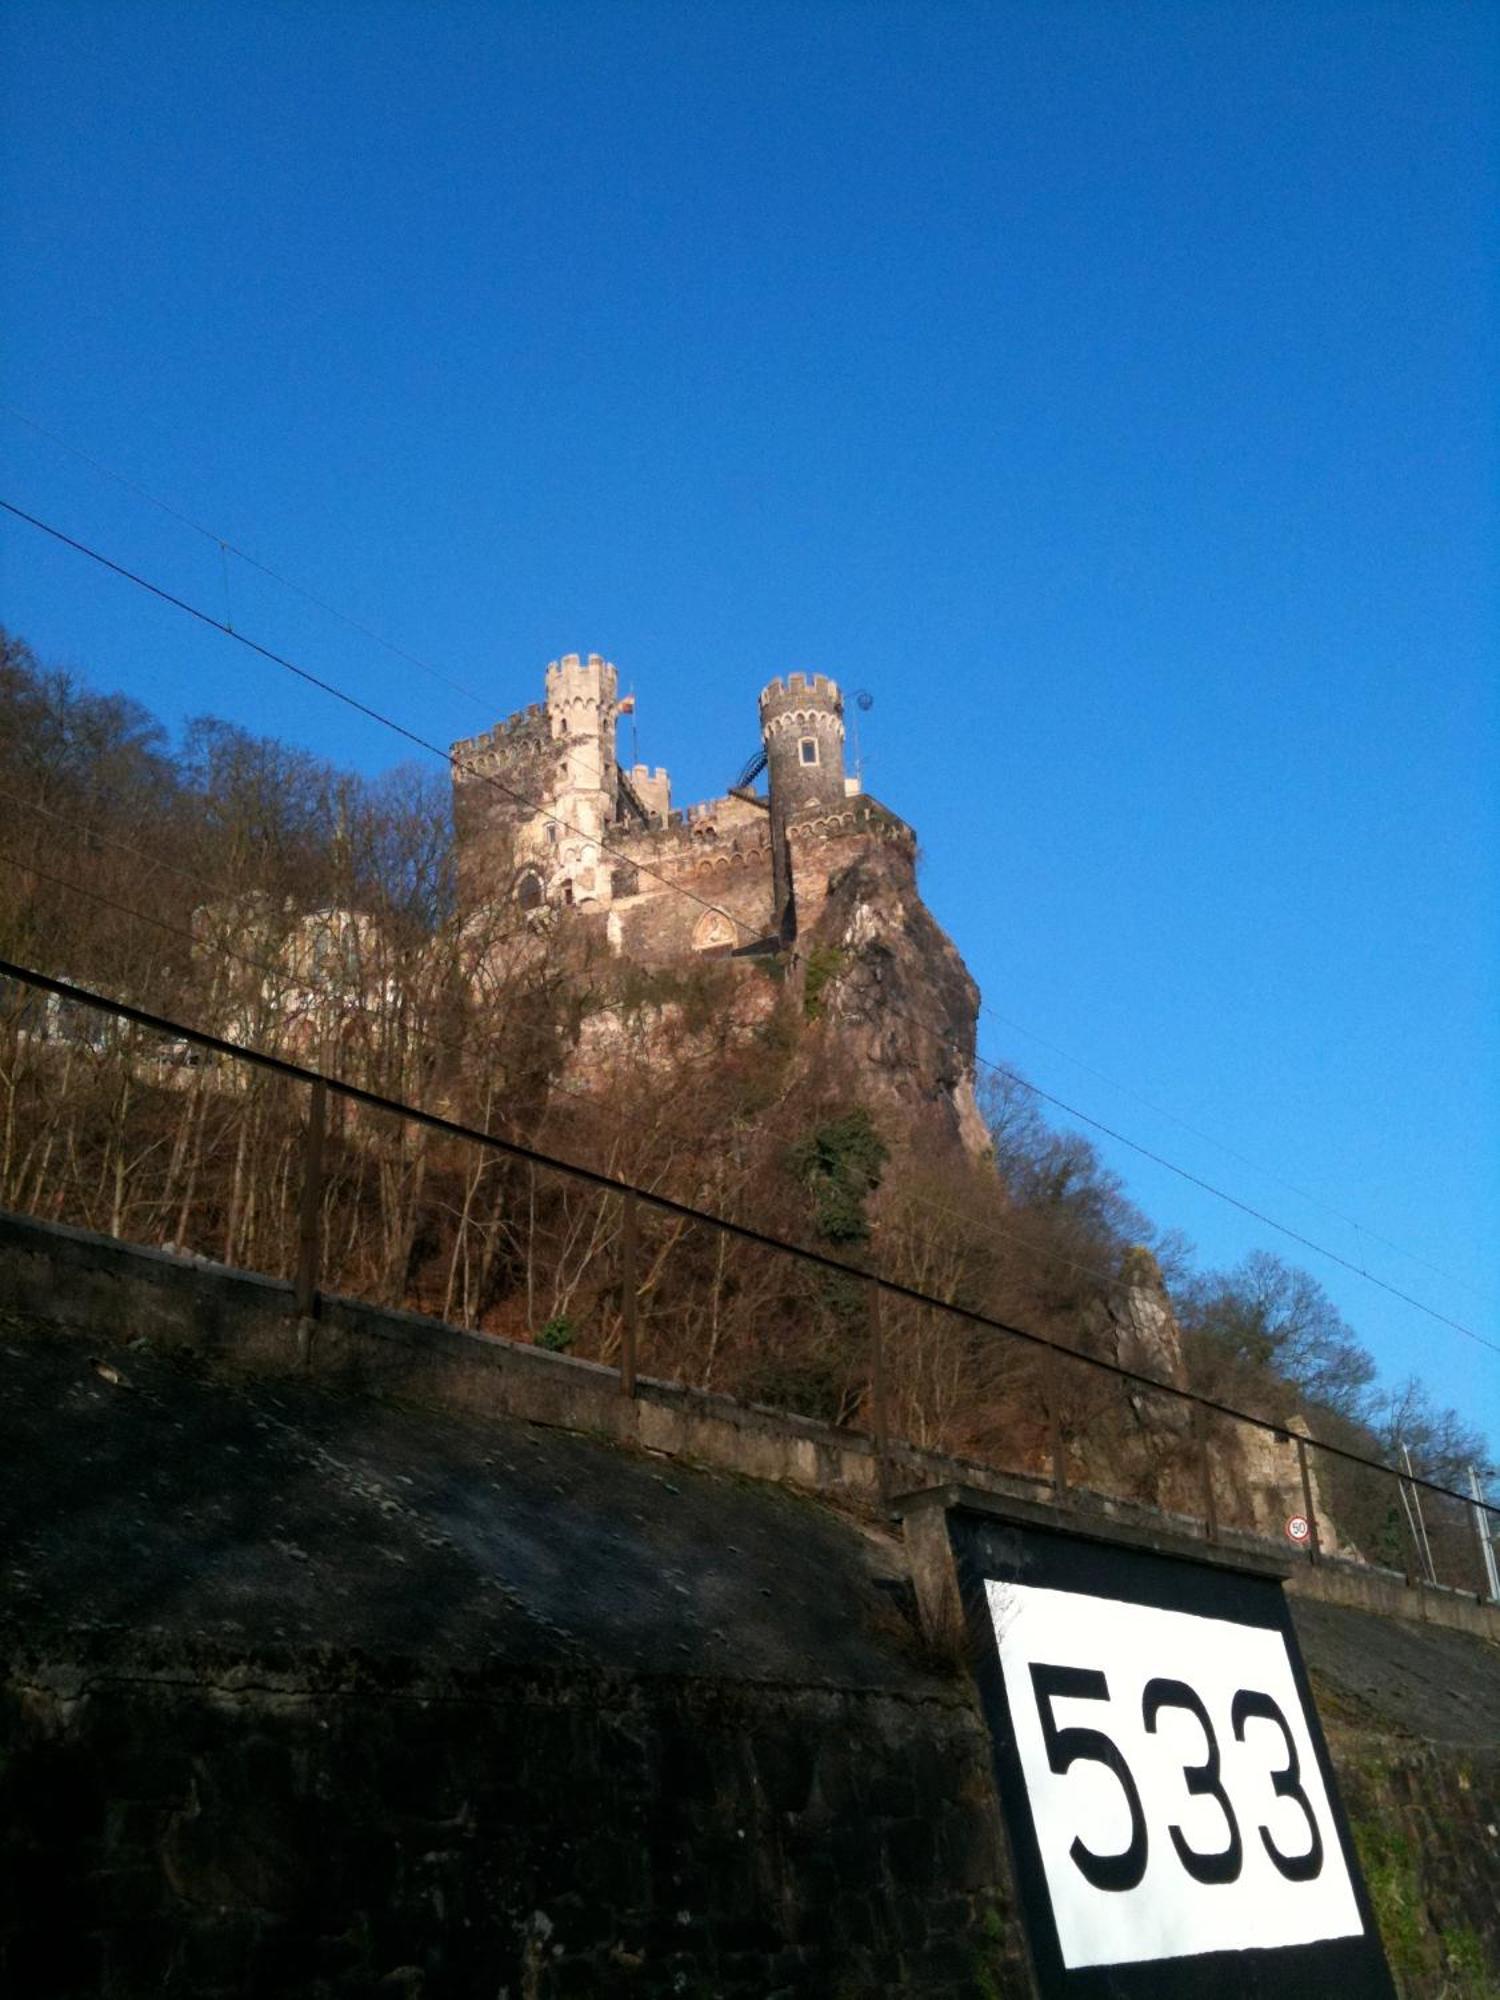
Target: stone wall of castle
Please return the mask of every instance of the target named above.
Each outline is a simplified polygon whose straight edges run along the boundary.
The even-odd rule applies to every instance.
[[[627,837],[619,849],[637,863],[629,875],[630,894],[617,894],[608,915],[608,933],[613,948],[629,959],[656,964],[706,951],[719,952],[743,948],[769,936],[772,928],[770,829],[767,815],[752,806],[740,822],[684,821],[660,832]]]
[[[543,906],[606,907],[614,898],[616,864],[610,852],[622,832],[641,832],[670,818],[670,782],[666,771],[639,765],[623,775],[616,758],[616,724],[621,710],[616,669],[596,653],[585,660],[574,654],[548,664],[545,702],[517,713],[478,737],[455,743],[451,748],[461,897],[469,908],[515,899],[523,908]]]
[[[517,865],[517,833],[535,815],[522,801],[545,799],[555,793],[562,767],[544,706],[537,704],[516,713],[483,734],[451,745],[450,756],[454,782],[453,805],[460,899],[470,910],[510,896]]]
[[[545,701],[452,748],[461,897],[470,909],[515,899],[524,908],[554,907],[607,913],[606,935],[613,951],[649,964],[788,938],[817,922],[832,878],[872,839],[913,849],[911,830],[866,795],[851,796],[844,771],[842,700],[837,684],[823,676],[794,674],[768,684],[758,704],[770,775],[769,798],[734,792],[673,812],[667,772],[638,763],[623,773],[616,762],[617,674],[600,656],[569,655],[547,667]]]

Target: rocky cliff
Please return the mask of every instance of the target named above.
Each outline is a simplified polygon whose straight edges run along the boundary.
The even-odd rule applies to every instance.
[[[811,929],[799,939],[794,959],[808,1013],[825,1021],[853,1065],[874,1109],[886,1108],[898,1139],[960,1146],[978,1158],[989,1141],[974,1098],[974,1071],[979,991],[958,952],[920,897],[910,849],[891,843],[870,845],[829,881],[826,899]]]

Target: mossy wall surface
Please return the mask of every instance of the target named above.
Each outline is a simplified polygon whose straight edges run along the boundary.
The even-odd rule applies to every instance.
[[[1393,1974],[1402,1995],[1446,2000],[1500,2000],[1500,1653],[1472,1637],[1302,1602],[1295,1610],[1323,1721]]]

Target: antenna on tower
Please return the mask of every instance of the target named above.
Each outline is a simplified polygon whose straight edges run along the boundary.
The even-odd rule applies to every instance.
[[[874,695],[867,690],[862,689],[855,692],[853,698],[856,711],[852,717],[855,777],[862,792],[863,788],[863,767],[858,718],[859,713],[868,713],[874,706]]]

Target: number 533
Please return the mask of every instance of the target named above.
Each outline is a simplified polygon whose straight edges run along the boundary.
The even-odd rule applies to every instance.
[[[1106,1673],[1097,1669],[1032,1662],[1030,1674],[1050,1770],[1061,1775],[1088,1761],[1104,1767],[1121,1787],[1130,1817],[1130,1838],[1122,1850],[1100,1853],[1075,1836],[1068,1853],[1087,1882],[1100,1891],[1127,1891],[1137,1887],[1145,1874],[1149,1850],[1148,1826],[1139,1786],[1122,1750],[1104,1727],[1059,1723],[1053,1704],[1060,1700],[1110,1703]],[[1180,1864],[1193,1880],[1209,1886],[1237,1881],[1244,1865],[1245,1835],[1222,1778],[1220,1745],[1209,1711],[1199,1694],[1185,1680],[1157,1675],[1146,1682],[1141,1697],[1141,1727],[1154,1736],[1164,1713],[1177,1709],[1194,1718],[1204,1738],[1202,1758],[1181,1767],[1186,1794],[1213,1800],[1223,1822],[1217,1846],[1192,1846],[1180,1824],[1170,1822],[1166,1828]],[[1235,1743],[1244,1744],[1249,1723],[1263,1721],[1279,1732],[1283,1756],[1266,1771],[1275,1795],[1299,1807],[1307,1828],[1301,1850],[1285,1851],[1264,1823],[1254,1828],[1272,1864],[1291,1883],[1312,1881],[1323,1869],[1324,1845],[1316,1814],[1303,1786],[1297,1745],[1282,1709],[1269,1693],[1240,1687],[1230,1701],[1228,1721]]]

